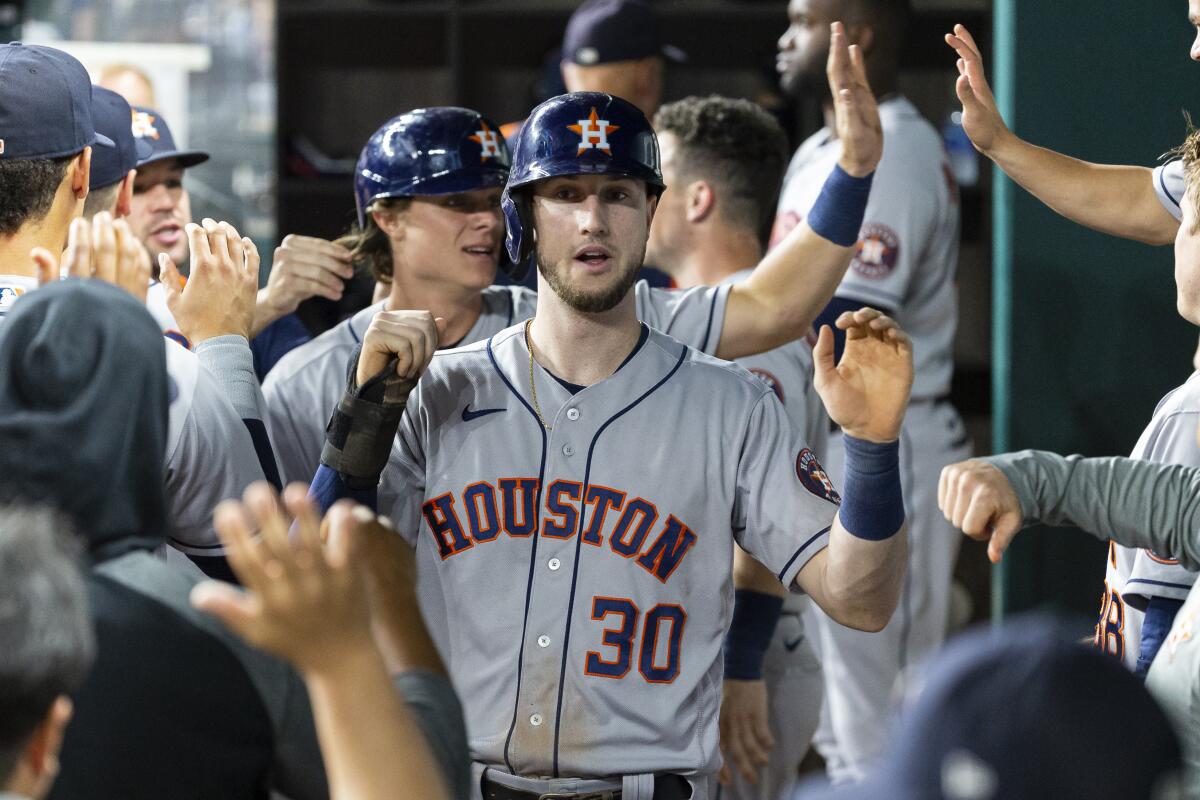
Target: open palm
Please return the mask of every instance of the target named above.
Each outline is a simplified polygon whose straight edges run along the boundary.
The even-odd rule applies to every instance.
[[[898,438],[913,381],[912,346],[908,338],[893,320],[874,309],[864,308],[854,312],[845,312],[836,321],[837,328],[846,331],[846,346],[840,363],[834,364],[834,331],[823,325],[814,351],[815,369],[815,386],[832,418],[849,435],[873,442],[888,442]]]

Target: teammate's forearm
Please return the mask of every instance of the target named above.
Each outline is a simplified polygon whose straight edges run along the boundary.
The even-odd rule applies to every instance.
[[[250,331],[250,338],[252,339],[257,336],[269,325],[286,315],[286,311],[274,307],[269,301],[268,290],[264,287],[258,291],[256,298],[255,312]]]
[[[1095,164],[1070,157],[1032,144],[1009,133],[987,154],[1009,177],[1056,212],[1077,223],[1101,232],[1156,245],[1170,244],[1174,239],[1179,223],[1162,206],[1154,190],[1153,171],[1146,167]]]
[[[984,458],[1003,472],[1020,500],[1022,514],[1028,523],[1041,522],[1051,525],[1075,525],[1103,539],[1111,538],[1124,546],[1148,548],[1163,556],[1177,558],[1189,569],[1200,569],[1200,469],[1124,458],[1100,458],[1066,457],[1043,451],[1028,450]]]
[[[329,672],[310,673],[305,676],[330,785],[330,800],[366,800],[395,797],[399,786],[407,796],[427,798],[450,798],[430,749],[412,715],[397,695],[380,656],[367,647],[361,652],[349,653]]]

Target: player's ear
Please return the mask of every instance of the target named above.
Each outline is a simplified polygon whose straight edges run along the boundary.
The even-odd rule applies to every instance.
[[[384,207],[375,209],[370,212],[375,223],[391,240],[403,240],[405,228],[403,211],[397,209]]]
[[[117,194],[114,216],[117,219],[129,216],[132,212],[132,200],[134,183],[137,171],[134,169],[129,171],[123,179]]]
[[[84,147],[82,152],[72,160],[68,169],[72,192],[76,200],[82,200],[86,198],[89,188],[91,163],[92,147]]]
[[[693,182],[686,187],[686,218],[688,222],[697,223],[704,221],[712,212],[716,204],[716,196],[711,185],[702,180]]]

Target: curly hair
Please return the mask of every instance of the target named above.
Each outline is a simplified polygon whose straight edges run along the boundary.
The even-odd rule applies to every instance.
[[[365,216],[365,227],[354,226],[349,232],[334,241],[351,251],[351,262],[356,271],[368,270],[377,282],[391,283],[393,274],[393,256],[389,237],[374,221],[372,212],[383,210],[405,210],[411,201],[407,198],[376,199],[367,209]]]
[[[706,97],[690,97],[662,106],[654,117],[654,128],[660,133],[671,133],[677,140],[677,181],[702,179],[717,186],[726,218],[732,223],[755,230],[764,243],[769,235],[788,155],[787,138],[781,126],[769,113],[750,101],[713,95]]]
[[[63,179],[68,165],[77,156],[67,156],[53,159],[0,160],[0,236],[13,236],[27,223],[40,221],[49,213],[59,186]]]

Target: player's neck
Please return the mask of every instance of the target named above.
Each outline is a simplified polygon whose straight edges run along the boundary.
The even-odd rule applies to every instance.
[[[638,341],[641,331],[636,315],[635,294],[632,288],[620,303],[610,311],[594,314],[577,311],[564,303],[539,275],[539,295],[536,314],[530,332],[535,357],[540,364],[560,379],[578,385],[589,386],[611,376],[628,356]]]
[[[763,255],[762,245],[755,233],[727,228],[711,236],[701,236],[691,242],[691,249],[679,259],[678,263],[666,268],[677,288],[685,289],[697,286],[711,286],[719,284],[733,274],[757,265]]]
[[[22,227],[12,237],[0,237],[0,274],[36,277],[36,267],[29,254],[36,247],[44,248],[59,258],[66,239],[66,230],[54,225],[47,225],[44,220],[42,224],[28,224]]]
[[[442,317],[447,321],[442,341],[443,345],[453,344],[463,339],[477,322],[482,312],[482,296],[478,289],[466,289],[452,285],[409,279],[401,275],[394,275],[392,287],[386,305],[387,310],[428,310],[436,317]]]

